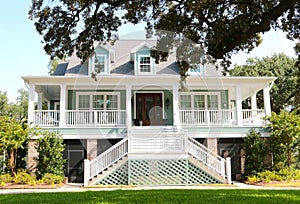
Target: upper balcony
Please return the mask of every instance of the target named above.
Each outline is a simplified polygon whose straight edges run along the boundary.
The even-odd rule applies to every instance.
[[[61,114],[59,110],[34,110],[33,119],[33,124],[42,127],[127,127],[126,120],[126,110],[64,110],[65,117],[64,121],[61,121],[60,116]],[[180,120],[181,126],[234,126],[238,125],[237,118],[237,110],[179,110]],[[264,126],[264,119],[265,115],[264,110],[248,110],[242,109],[243,116],[242,123],[243,126]],[[133,121],[129,126],[136,125]],[[159,124],[162,125],[167,125],[165,124]]]

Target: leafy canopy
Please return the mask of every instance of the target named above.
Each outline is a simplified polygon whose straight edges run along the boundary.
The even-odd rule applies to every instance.
[[[236,52],[242,50],[248,52],[250,51],[261,43],[260,33],[268,32],[271,28],[280,29],[287,32],[287,37],[292,40],[299,38],[300,28],[300,19],[299,15],[300,4],[300,0],[269,0],[265,1],[249,0],[212,0],[193,1],[187,0],[170,1],[164,0],[137,0],[133,1],[121,0],[117,1],[57,0],[32,0],[32,5],[29,11],[29,18],[35,21],[35,26],[39,34],[43,36],[44,42],[44,50],[53,58],[56,56],[61,58],[66,55],[70,56],[75,49],[78,57],[84,61],[94,49],[94,41],[102,42],[113,41],[118,37],[117,32],[118,28],[123,24],[130,22],[134,24],[141,22],[146,22],[149,36],[154,29],[159,30],[165,30],[169,32],[160,32],[158,35],[163,41],[158,40],[158,47],[164,47],[163,52],[157,52],[155,56],[158,61],[165,57],[171,48],[185,37],[198,44],[202,47],[206,54],[210,55],[216,59],[223,59],[223,65],[229,65],[231,55]],[[187,65],[183,63],[182,68],[186,69]],[[183,43],[182,47],[191,45]]]
[[[271,100],[272,111],[280,114],[280,110],[287,106],[291,106],[295,107],[300,104],[296,99],[297,94],[299,94],[299,87],[298,83],[299,77],[299,70],[295,66],[296,60],[287,56],[283,54],[275,54],[270,57],[257,58],[257,57],[248,59],[245,65],[240,66],[238,65],[234,65],[234,68],[229,72],[231,76],[273,76],[277,77],[277,78],[270,92]],[[263,96],[262,91],[257,94],[257,99],[258,105],[261,109],[263,106]],[[250,101],[245,101],[249,103],[243,105],[247,106],[250,105]]]

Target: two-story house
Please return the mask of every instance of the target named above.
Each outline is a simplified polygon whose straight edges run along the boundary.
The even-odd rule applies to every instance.
[[[150,50],[156,43],[152,40],[118,40],[115,44],[98,45],[85,63],[81,64],[80,60],[74,55],[67,61],[60,63],[52,76],[26,76],[22,77],[29,87],[29,98],[28,117],[29,123],[53,131],[59,131],[64,139],[65,147],[64,156],[67,160],[65,173],[70,182],[78,182],[87,185],[97,184],[166,185],[187,185],[205,183],[230,183],[232,178],[241,173],[243,165],[242,150],[243,139],[248,131],[253,127],[262,132],[265,137],[269,134],[263,130],[264,122],[263,117],[271,114],[269,90],[275,77],[238,77],[222,76],[213,65],[199,65],[197,69],[190,71],[190,75],[186,81],[187,91],[180,91],[180,77],[175,55],[171,54],[165,62],[156,64],[150,55]],[[28,159],[29,167],[34,167],[36,152],[34,148],[35,138],[30,141]],[[257,109],[256,95],[259,90],[263,90],[264,102],[264,110]],[[251,97],[251,109],[242,109],[242,101]],[[48,110],[42,110],[42,101],[48,101]],[[38,104],[35,111],[35,100]]]

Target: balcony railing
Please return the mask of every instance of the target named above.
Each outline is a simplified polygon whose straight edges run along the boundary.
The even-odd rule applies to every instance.
[[[60,124],[60,111],[56,110],[34,110],[33,124],[43,127],[53,127],[58,126],[75,127],[82,126],[86,127],[101,126],[126,126],[126,110],[66,110],[64,118],[65,118],[64,122]],[[224,126],[237,125],[237,115],[236,110],[179,110],[180,122],[182,126]],[[242,125],[247,126],[264,125],[264,119],[265,115],[264,110],[247,110],[243,109],[242,112]]]
[[[70,127],[75,126],[124,126],[126,119],[126,110],[66,110],[65,115],[65,125]],[[54,110],[34,110],[33,124],[43,127],[55,126],[59,126],[60,122],[60,111]]]
[[[180,110],[179,112],[181,125],[186,126],[200,126],[221,125],[237,125],[237,115],[236,110]],[[265,115],[264,110],[242,110],[243,116],[243,125],[248,126],[259,125],[263,125],[264,123],[264,119]]]
[[[214,125],[231,125],[236,123],[236,112],[233,110],[181,110],[179,111],[180,115],[180,121],[183,126],[188,125],[201,125],[205,126]]]

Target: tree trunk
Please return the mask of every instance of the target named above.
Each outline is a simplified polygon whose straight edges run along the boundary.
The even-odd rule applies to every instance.
[[[15,174],[15,152],[16,151],[13,150],[9,151],[9,166],[11,174],[13,177]]]

